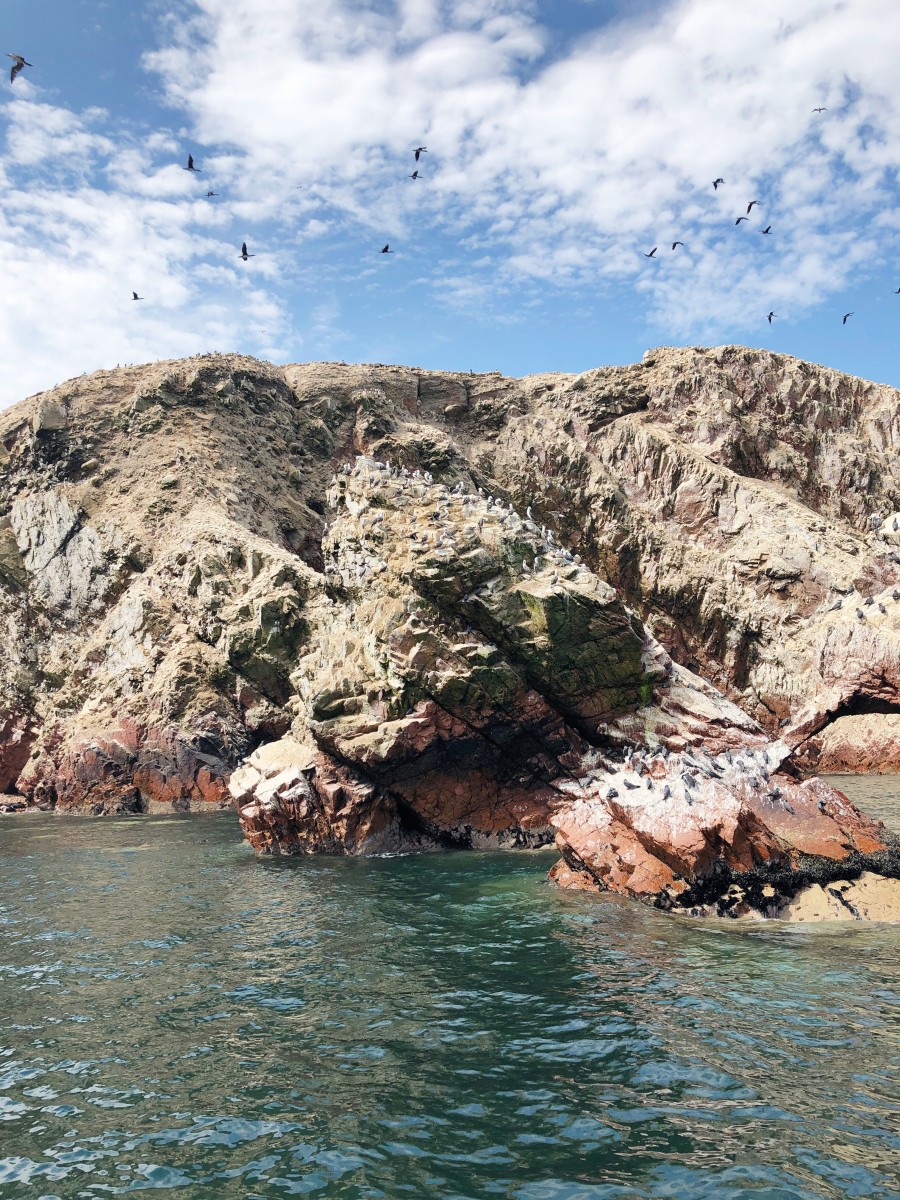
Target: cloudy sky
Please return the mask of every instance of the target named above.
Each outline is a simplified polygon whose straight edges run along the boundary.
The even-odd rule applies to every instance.
[[[0,245],[5,279],[0,294],[0,406],[83,371],[211,350],[238,350],[277,362],[335,359],[521,373],[634,361],[651,345],[738,342],[782,351],[900,386],[900,20],[893,0],[582,0],[4,0],[0,51],[20,52],[34,65],[0,84]],[[414,180],[414,147],[427,146]],[[200,173],[183,170],[190,152]],[[242,239],[255,257],[239,259]]]

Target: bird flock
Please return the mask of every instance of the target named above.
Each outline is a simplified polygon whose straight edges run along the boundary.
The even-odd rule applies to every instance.
[[[30,67],[34,65],[18,53],[7,52],[7,56],[13,60],[13,65],[10,71],[10,82],[12,85],[25,67]],[[739,227],[745,223],[750,224],[752,210],[760,205],[761,201],[754,199],[747,203],[746,212],[734,218],[734,226]],[[412,152],[416,166],[409,178],[414,181],[421,179],[421,172],[418,165],[422,155],[428,152],[428,148],[423,145],[415,147]],[[192,174],[200,174],[192,154],[188,154],[187,164],[182,168]],[[257,255],[249,252],[246,240],[241,245],[239,256],[244,263]],[[642,251],[644,257],[654,261],[660,261],[657,257],[659,249],[658,244],[649,251]],[[712,181],[712,187],[715,192],[728,185],[723,177],[719,176]],[[772,223],[759,228],[758,233],[763,236],[774,236]],[[671,252],[685,248],[685,241],[678,239],[671,241]],[[824,106],[816,106],[811,110],[814,115],[820,116],[829,110]],[[770,326],[779,316],[771,309],[765,318]],[[850,318],[856,314],[853,310],[844,314],[841,319],[842,326],[846,326]],[[388,242],[381,249],[381,254],[385,255],[395,253]],[[209,189],[206,193],[206,199],[213,199],[220,194]],[[137,301],[145,298],[132,291],[132,300]],[[893,293],[900,296],[900,287]]]
[[[738,227],[745,223],[750,224],[752,210],[760,205],[760,201],[755,199],[748,202],[745,213],[736,217],[733,226]],[[769,223],[757,229],[761,236],[774,236],[773,225]],[[658,244],[649,251],[642,251],[644,257],[656,261],[659,248]],[[721,187],[727,186],[724,177],[718,177],[712,181],[712,187],[715,193]],[[685,247],[684,241],[674,240],[671,244],[671,252]],[[770,326],[779,316],[771,309],[767,314],[766,320]],[[850,318],[856,314],[852,311],[844,314],[841,319],[842,326],[846,326]],[[817,106],[811,110],[813,114],[820,115],[828,111],[826,106]],[[900,295],[900,287],[894,294]]]
[[[14,60],[10,73],[10,84],[13,84],[18,76],[25,67],[33,67],[33,64],[17,53],[6,52],[6,56]],[[187,157],[187,163],[182,169],[194,175],[202,173],[195,163],[193,155],[189,153]],[[245,262],[258,255],[249,252],[247,242],[243,240],[238,258]],[[416,165],[420,162],[421,155],[428,152],[426,146],[417,146],[412,152]],[[418,166],[408,178],[417,180],[422,176]],[[144,301],[145,297],[139,295],[137,291],[132,290],[132,301]],[[381,254],[389,254],[394,253],[388,242],[381,249]],[[205,198],[212,199],[221,195],[213,190],[207,190]],[[302,190],[302,186],[296,190]]]

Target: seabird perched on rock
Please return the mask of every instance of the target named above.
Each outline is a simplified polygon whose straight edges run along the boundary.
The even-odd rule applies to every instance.
[[[883,614],[886,614],[886,609],[883,603],[879,602],[878,605],[879,612]]]
[[[633,783],[625,778],[624,783],[625,787],[631,790],[637,790],[641,785]]]
[[[892,593],[892,600],[896,602],[900,600],[900,592],[896,588]]]
[[[856,608],[856,615],[859,620],[865,620],[865,614],[861,608]]]
[[[874,602],[874,597],[870,596],[865,597],[864,602],[864,606],[871,606]]]
[[[830,607],[829,611],[836,611],[842,609],[842,601],[843,600],[839,599]]]
[[[606,798],[608,800],[613,800],[619,796],[618,790],[611,788],[607,791]]]
[[[663,799],[669,799],[671,796],[671,790],[670,785],[666,784],[663,789],[662,795]]]

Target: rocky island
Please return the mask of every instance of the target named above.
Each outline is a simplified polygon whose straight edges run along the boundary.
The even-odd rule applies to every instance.
[[[858,811],[817,773],[900,769],[900,393],[774,353],[731,347],[650,351],[641,364],[518,379],[333,362],[280,367],[228,354],[85,375],[0,413],[0,611],[7,649],[0,666],[0,783],[5,807],[93,814],[183,810],[234,804],[246,839],[261,853],[383,853],[412,848],[557,846],[556,884],[632,895],[676,912],[852,917],[900,914],[900,852],[885,828]]]

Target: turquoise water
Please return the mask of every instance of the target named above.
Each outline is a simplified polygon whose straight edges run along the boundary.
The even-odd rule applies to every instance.
[[[227,813],[204,817],[85,821],[41,816],[6,819],[0,826],[0,1196],[96,1198],[140,1192],[176,1197],[300,1197],[555,1200],[899,1197],[900,927],[740,925],[675,919],[626,902],[556,892],[543,881],[553,854],[420,856],[367,860],[258,860],[240,845],[234,817]]]

